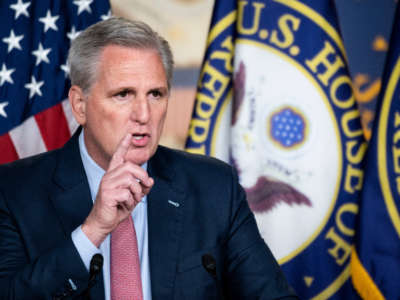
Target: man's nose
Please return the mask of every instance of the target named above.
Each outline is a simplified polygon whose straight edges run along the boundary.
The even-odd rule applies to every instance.
[[[133,101],[133,105],[132,109],[131,116],[132,121],[142,124],[144,124],[148,122],[150,117],[150,108],[148,100],[144,97],[138,97]]]

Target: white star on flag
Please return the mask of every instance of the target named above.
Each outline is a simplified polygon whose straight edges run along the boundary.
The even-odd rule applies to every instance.
[[[14,83],[11,77],[11,74],[16,70],[14,69],[7,69],[5,63],[2,64],[2,69],[0,71],[0,86],[1,86],[5,83],[3,82],[8,82],[12,84]]]
[[[76,0],[72,3],[78,6],[78,15],[84,11],[86,11],[90,13],[92,12],[90,6],[93,1],[94,0]]]
[[[44,81],[37,82],[34,76],[32,74],[31,78],[31,82],[27,84],[24,85],[25,88],[29,89],[29,98],[31,98],[36,94],[40,96],[42,96],[41,90],[40,89],[41,87],[44,83]]]
[[[71,31],[67,33],[67,37],[71,40],[69,41],[72,41],[79,35],[81,31],[76,31],[75,26],[72,26]]]
[[[8,44],[8,53],[9,53],[15,48],[19,50],[23,50],[22,49],[20,45],[20,41],[23,39],[24,35],[16,36],[15,35],[13,30],[11,30],[10,35],[8,38],[3,38],[2,41]]]
[[[111,11],[110,9],[107,13],[107,14],[102,15],[101,18],[103,20],[107,20],[112,17]]]
[[[65,72],[65,77],[67,77],[69,73],[70,69],[67,62],[65,62],[67,63],[60,66],[61,70]]]
[[[45,17],[39,18],[39,21],[43,23],[45,27],[44,30],[46,33],[48,29],[52,29],[56,31],[58,31],[58,28],[55,23],[59,17],[58,15],[52,16],[50,10],[47,10],[47,13]]]
[[[4,117],[5,118],[7,118],[7,115],[5,111],[5,108],[8,104],[8,102],[3,102],[1,103],[0,104],[0,115]]]
[[[33,55],[36,56],[36,66],[40,64],[43,61],[47,63],[49,63],[50,62],[47,56],[51,50],[51,48],[44,49],[41,43],[39,43],[39,46],[37,50],[33,51],[32,52]]]
[[[31,3],[29,2],[23,3],[22,0],[18,0],[16,4],[14,4],[10,5],[10,8],[14,10],[15,10],[15,19],[19,19],[18,18],[21,14],[24,15],[29,18],[29,14],[27,10]]]

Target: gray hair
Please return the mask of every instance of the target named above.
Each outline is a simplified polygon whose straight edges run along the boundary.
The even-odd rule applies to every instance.
[[[118,45],[131,48],[140,49],[152,49],[158,52],[162,61],[163,66],[166,73],[168,88],[170,88],[173,72],[173,56],[168,42],[154,31],[146,24],[142,22],[129,20],[117,17],[113,17],[107,20],[102,21],[90,26],[76,37],[72,43],[68,55],[69,76],[71,80],[71,84],[79,86],[85,93],[89,92],[92,85],[96,79],[96,75],[99,58],[103,49],[109,45]]]

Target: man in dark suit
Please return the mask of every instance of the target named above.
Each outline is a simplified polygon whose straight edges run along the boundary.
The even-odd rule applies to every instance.
[[[113,18],[97,24],[84,31],[72,44],[69,56],[71,86],[69,97],[73,113],[81,127],[63,148],[0,167],[0,299],[78,299],[84,297],[86,288],[91,285],[90,293],[93,299],[296,299],[272,255],[259,234],[255,221],[233,168],[215,159],[190,154],[158,146],[167,108],[173,62],[168,43],[144,23]],[[90,260],[98,252],[104,256],[103,271],[95,281],[89,281]],[[125,247],[134,235],[133,246]]]

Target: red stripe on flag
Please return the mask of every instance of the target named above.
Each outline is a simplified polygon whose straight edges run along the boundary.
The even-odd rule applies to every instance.
[[[35,115],[35,119],[38,125],[42,137],[47,149],[50,150],[62,147],[65,143],[71,136],[66,118],[61,103],[50,108]]]
[[[0,137],[0,164],[7,163],[18,159],[19,157],[14,146],[9,134],[5,134],[1,136]]]

